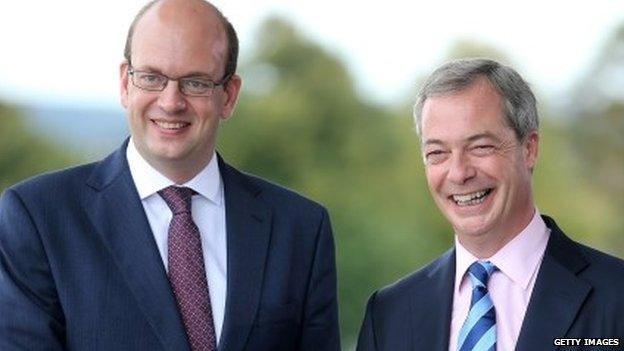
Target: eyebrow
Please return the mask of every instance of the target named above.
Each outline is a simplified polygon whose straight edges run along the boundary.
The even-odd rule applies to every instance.
[[[209,74],[202,72],[196,71],[192,71],[194,72],[191,72],[182,76],[182,78],[189,77],[201,77],[210,79],[214,79]]]
[[[178,77],[171,77],[174,78],[178,79],[180,78],[199,77],[210,79],[214,79],[210,75],[204,72],[197,71],[193,71]],[[165,75],[162,71],[158,69],[148,65],[146,66],[141,67],[143,68],[139,68],[133,67],[136,69],[134,70],[142,71],[146,71],[155,73]]]
[[[441,140],[437,139],[427,139],[426,141],[422,143],[423,146],[432,145],[442,145],[445,143]]]
[[[499,138],[494,134],[490,132],[483,132],[485,133],[481,133],[473,135],[464,140],[468,142],[473,142],[479,140],[486,139],[490,139],[496,142],[500,142],[500,138]],[[439,139],[429,139],[422,143],[423,146],[432,145],[443,145],[446,143],[445,142]]]
[[[162,73],[160,70],[155,68],[151,66],[141,66],[143,67],[132,66],[135,70],[140,71],[147,71],[155,73]]]
[[[496,142],[500,142],[500,138],[498,137],[494,134],[490,132],[483,132],[485,133],[480,133],[469,137],[467,140],[468,142],[472,142],[483,139],[490,139]]]

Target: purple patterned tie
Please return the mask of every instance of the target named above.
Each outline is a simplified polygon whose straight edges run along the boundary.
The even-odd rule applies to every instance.
[[[201,244],[199,231],[191,216],[191,198],[195,192],[191,188],[171,186],[158,192],[171,210],[173,215],[169,228],[168,239],[168,275],[186,331],[192,351],[216,351],[216,339]]]

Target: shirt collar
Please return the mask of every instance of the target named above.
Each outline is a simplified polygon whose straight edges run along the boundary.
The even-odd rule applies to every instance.
[[[524,289],[527,289],[533,275],[535,274],[544,254],[547,245],[549,234],[549,230],[540,215],[538,210],[536,209],[533,217],[529,224],[513,239],[491,257],[485,260],[492,262],[499,270],[513,281]],[[470,265],[479,259],[470,253],[459,241],[455,235],[456,259],[455,293],[457,293],[463,278]]]
[[[139,153],[135,146],[132,137],[127,146],[126,154],[131,174],[140,198],[144,200],[151,196],[155,195],[158,191],[172,185],[176,184],[151,166]],[[215,204],[220,206],[223,202],[223,187],[217,159],[215,151],[208,165],[193,178],[184,184],[178,185],[190,188]]]

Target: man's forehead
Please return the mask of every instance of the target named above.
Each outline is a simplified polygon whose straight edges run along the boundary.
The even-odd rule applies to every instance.
[[[155,6],[146,13],[146,17],[150,12],[159,17],[159,19],[165,22],[170,21],[174,21],[176,22],[182,20],[186,22],[202,21],[213,24],[220,24],[219,16],[217,14],[217,10],[210,4],[201,0],[162,0],[155,4]]]
[[[132,63],[139,65],[147,65],[172,64],[176,62],[185,65],[184,69],[199,69],[208,73],[205,66],[206,62],[215,62],[217,67],[223,66],[227,56],[228,45],[224,25],[213,7],[202,1],[190,0],[165,0],[159,2],[149,9],[137,23],[132,44]],[[176,74],[187,74],[186,70]],[[164,71],[168,67],[161,67]],[[187,67],[189,65],[198,67]]]
[[[486,139],[499,140],[513,133],[505,118],[503,99],[497,91],[488,84],[474,84],[462,90],[429,98],[425,102],[423,107],[421,124],[422,128],[422,145],[455,142],[468,143],[477,140]]]
[[[143,14],[136,23],[134,36],[136,40],[147,33],[162,30],[178,33],[179,37],[185,40],[201,39],[205,42],[213,42],[221,46],[227,51],[227,37],[223,21],[219,14],[217,9],[212,5],[202,0],[163,0],[157,2]]]
[[[428,145],[453,144],[469,144],[480,141],[500,142],[515,136],[514,131],[506,122],[500,114],[498,117],[488,119],[484,118],[476,118],[476,122],[472,122],[464,123],[464,121],[459,121],[451,116],[445,117],[440,121],[433,124],[428,124],[424,121],[421,139],[421,144],[424,146]]]
[[[503,104],[503,99],[500,93],[486,77],[478,77],[468,85],[447,91],[433,93],[428,96],[424,103],[423,109],[423,113],[434,104],[436,107],[445,106],[451,107],[474,106],[480,106],[494,104],[498,105],[502,110]]]
[[[474,114],[479,115],[485,113],[504,114],[504,101],[501,95],[486,78],[478,78],[469,85],[460,89],[446,92],[437,93],[430,96],[425,100],[422,111],[423,120],[430,115],[451,117],[454,115],[465,115]]]

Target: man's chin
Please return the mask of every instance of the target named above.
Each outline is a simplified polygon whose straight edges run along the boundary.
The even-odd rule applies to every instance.
[[[152,145],[152,147],[148,147],[147,156],[143,155],[146,160],[153,161],[149,163],[168,164],[180,164],[186,162],[183,160],[188,159],[188,152],[181,148],[177,147],[173,147],[173,145]]]
[[[183,158],[188,152],[187,148],[183,142],[178,141],[168,140],[153,139],[147,144],[148,151],[153,157],[158,158],[164,160],[173,160]]]
[[[487,233],[489,228],[491,227],[489,221],[485,215],[478,215],[480,216],[460,217],[455,217],[450,219],[456,234],[466,237],[473,238],[479,237]]]

